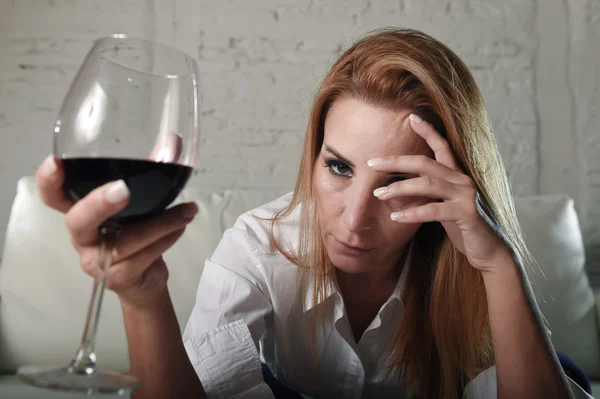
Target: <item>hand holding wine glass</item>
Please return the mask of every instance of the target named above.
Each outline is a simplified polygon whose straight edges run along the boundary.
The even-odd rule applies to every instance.
[[[183,233],[188,223],[192,221],[197,211],[196,204],[186,203],[175,206],[156,216],[123,226],[113,251],[112,262],[105,286],[119,295],[119,299],[126,305],[141,308],[147,307],[166,287],[168,274],[161,255],[172,246]],[[104,276],[103,270],[98,267],[98,258],[101,241],[99,229],[103,222],[116,216],[127,206],[130,196],[129,188],[118,181],[108,183],[94,190],[76,203],[66,196],[63,188],[64,180],[64,167],[61,161],[50,155],[38,169],[36,180],[42,199],[50,207],[62,212],[66,212],[66,219],[72,243],[79,255],[82,269],[97,280],[101,280]]]
[[[67,214],[66,219],[74,247],[78,251],[83,269],[94,278],[92,296],[80,346],[70,365],[62,368],[24,367],[17,372],[28,383],[49,388],[90,393],[122,393],[136,389],[140,384],[135,377],[96,369],[95,339],[104,286],[117,292],[122,303],[141,308],[148,305],[166,286],[168,273],[161,255],[176,242],[197,211],[195,204],[182,204],[164,211],[186,184],[195,165],[199,140],[200,101],[198,68],[193,58],[174,48],[147,40],[115,35],[95,42],[67,93],[55,125],[54,154],[41,165],[36,177],[42,198],[47,205]]]

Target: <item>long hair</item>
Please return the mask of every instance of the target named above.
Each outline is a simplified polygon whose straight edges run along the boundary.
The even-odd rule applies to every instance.
[[[478,191],[480,205],[496,228],[502,231],[518,257],[530,260],[517,220],[509,184],[480,91],[467,67],[453,51],[435,39],[419,31],[399,29],[385,29],[373,33],[355,43],[334,64],[316,93],[309,120],[295,188],[290,204],[274,217],[271,231],[273,244],[290,260],[307,271],[300,280],[302,290],[312,284],[314,304],[325,295],[327,286],[331,283],[334,269],[322,242],[313,189],[313,172],[324,138],[324,123],[331,105],[339,98],[354,98],[375,106],[391,109],[408,109],[430,122],[449,143],[463,172],[472,178]],[[411,261],[403,294],[404,310],[398,330],[389,346],[382,367],[396,374],[409,393],[424,398],[456,398],[463,387],[466,379],[493,365],[493,352],[485,292],[482,276],[454,246],[439,223],[424,223],[412,239]],[[274,238],[273,227],[283,218],[300,207],[300,228],[299,245],[296,253],[286,252]],[[314,343],[319,319],[323,321],[325,316],[322,309],[312,318]]]

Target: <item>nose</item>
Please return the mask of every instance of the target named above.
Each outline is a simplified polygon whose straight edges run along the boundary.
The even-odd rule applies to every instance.
[[[370,187],[357,187],[350,191],[345,201],[344,213],[343,214],[343,221],[346,227],[350,232],[355,233],[372,229],[374,224],[378,198],[374,196]]]

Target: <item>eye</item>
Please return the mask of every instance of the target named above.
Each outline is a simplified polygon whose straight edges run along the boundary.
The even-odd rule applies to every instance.
[[[343,177],[352,177],[352,171],[350,167],[345,163],[338,160],[330,160],[328,161],[327,161],[326,165],[331,173],[336,176]]]

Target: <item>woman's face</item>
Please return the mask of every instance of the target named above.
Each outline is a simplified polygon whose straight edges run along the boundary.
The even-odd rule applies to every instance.
[[[392,155],[432,155],[425,141],[410,129],[409,119],[410,109],[393,110],[371,106],[359,100],[348,98],[342,98],[335,101],[327,115],[324,128],[324,142],[314,168],[313,183],[323,242],[333,264],[343,272],[354,274],[369,272],[384,272],[393,269],[405,247],[420,225],[394,222],[389,216],[392,212],[424,204],[432,200],[422,197],[408,197],[387,201],[383,201],[374,196],[373,191],[388,184],[415,176],[399,173],[391,174],[376,172],[366,164],[369,159]]]

